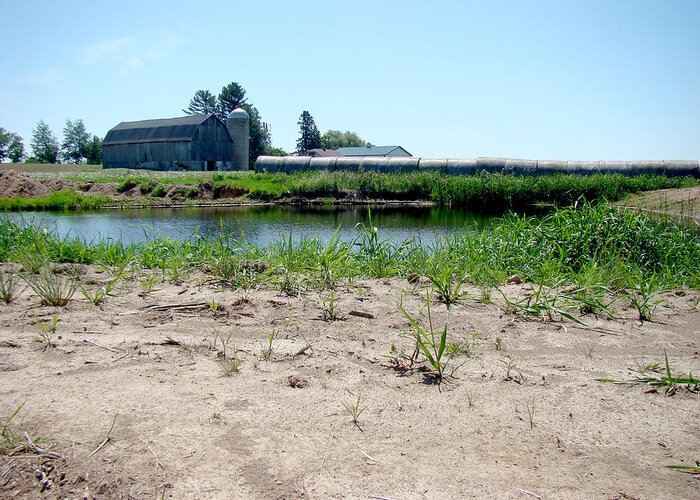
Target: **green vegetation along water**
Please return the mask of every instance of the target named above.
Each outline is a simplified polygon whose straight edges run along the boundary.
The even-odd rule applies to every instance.
[[[170,186],[179,186],[179,201],[196,203],[206,196],[226,198],[233,191],[241,200],[264,201],[324,199],[350,202],[361,200],[426,201],[442,206],[455,206],[483,213],[502,213],[510,208],[518,211],[537,205],[568,206],[580,199],[616,201],[631,193],[660,189],[696,186],[700,183],[697,179],[644,175],[629,177],[617,174],[584,176],[580,175],[524,176],[485,173],[471,176],[449,176],[435,172],[419,172],[400,174],[389,174],[374,172],[302,172],[291,174],[271,174],[247,172],[216,173],[198,172],[156,172],[129,170],[104,170],[96,172],[72,173],[32,173],[34,179],[58,179],[74,183],[79,195],[71,197],[67,193],[44,199],[7,198],[0,200],[0,210],[55,209],[87,209],[111,204],[148,203],[159,204],[173,202],[167,198]],[[114,195],[137,187],[142,197],[137,199],[123,198],[115,201],[80,194],[91,183],[116,183]]]
[[[349,243],[357,234],[356,225],[367,220],[368,208],[363,206],[250,206],[224,207],[155,208],[121,210],[45,212],[16,212],[1,214],[0,217],[21,224],[33,223],[46,228],[60,238],[77,235],[88,242],[111,238],[130,244],[161,237],[181,240],[224,232],[262,247],[290,234],[296,239],[305,238],[328,242],[337,228],[339,238]],[[457,208],[417,206],[377,206],[372,209],[374,224],[379,228],[383,239],[398,242],[412,238],[426,242],[434,241],[437,236],[444,236],[465,229],[482,229],[491,218]]]
[[[162,279],[180,281],[194,270],[204,271],[227,286],[248,288],[264,284],[295,292],[317,287],[331,288],[361,277],[426,276],[437,287],[450,287],[454,283],[468,282],[488,290],[502,283],[508,275],[518,273],[522,279],[539,285],[554,286],[573,284],[581,302],[593,308],[603,306],[606,296],[614,290],[629,290],[642,300],[649,301],[658,290],[681,286],[700,288],[700,236],[692,230],[652,219],[644,214],[611,208],[605,204],[583,204],[576,208],[561,209],[541,218],[511,215],[492,221],[486,229],[457,231],[427,243],[411,237],[403,240],[385,240],[376,218],[366,218],[354,231],[354,237],[349,242],[334,235],[327,241],[283,235],[264,245],[253,244],[236,234],[218,233],[210,238],[194,237],[179,241],[168,238],[152,239],[133,244],[111,239],[87,243],[81,238],[60,237],[35,225],[23,226],[6,219],[0,222],[0,261],[20,263],[26,269],[36,269],[49,262],[97,264],[125,270],[134,266],[158,270]]]

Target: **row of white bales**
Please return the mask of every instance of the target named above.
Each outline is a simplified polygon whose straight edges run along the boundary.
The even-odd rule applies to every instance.
[[[386,173],[401,173],[421,171],[432,171],[455,175],[472,175],[482,172],[527,175],[539,175],[566,174],[589,175],[597,173],[632,175],[649,174],[673,177],[686,176],[700,178],[700,163],[696,160],[668,160],[622,161],[597,160],[591,161],[535,160],[494,157],[485,157],[454,159],[450,158],[432,159],[413,157],[318,157],[288,156],[284,157],[262,156],[257,159],[255,167],[256,172],[283,172],[290,173],[302,171],[374,171]]]

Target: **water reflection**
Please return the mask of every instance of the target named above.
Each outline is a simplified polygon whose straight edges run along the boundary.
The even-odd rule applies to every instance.
[[[79,236],[90,242],[109,238],[121,240],[126,244],[135,243],[156,237],[167,237],[180,240],[196,235],[215,235],[222,231],[230,232],[239,236],[243,235],[252,243],[263,246],[283,236],[314,238],[327,242],[339,226],[339,237],[350,242],[355,236],[357,223],[368,223],[368,209],[361,206],[304,206],[245,206],[231,207],[151,208],[92,212],[32,212],[4,213],[2,217],[18,222],[38,224],[56,232],[60,237]],[[437,235],[445,235],[458,230],[479,228],[487,224],[488,218],[461,210],[441,207],[398,207],[387,206],[371,208],[372,224],[379,229],[382,238],[400,241],[411,238],[419,238],[423,241],[433,241]]]

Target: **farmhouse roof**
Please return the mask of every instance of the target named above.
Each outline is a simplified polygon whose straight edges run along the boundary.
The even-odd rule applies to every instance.
[[[218,120],[212,113],[205,115],[196,115],[167,119],[158,119],[129,122],[121,122],[109,131],[103,141],[103,145],[132,144],[158,142],[172,142],[191,141],[194,137],[198,127],[213,116]]]
[[[308,151],[309,156],[316,157],[337,157],[342,155],[338,151],[331,149],[319,148],[315,148]]]
[[[401,150],[410,156],[412,156],[405,149],[400,146],[368,146],[364,147],[341,147],[336,150],[343,156],[388,156],[397,150]]]

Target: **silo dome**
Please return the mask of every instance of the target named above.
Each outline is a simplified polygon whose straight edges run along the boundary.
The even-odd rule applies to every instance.
[[[243,109],[239,107],[231,111],[232,112],[228,115],[227,120],[249,120],[249,116],[247,112]]]

